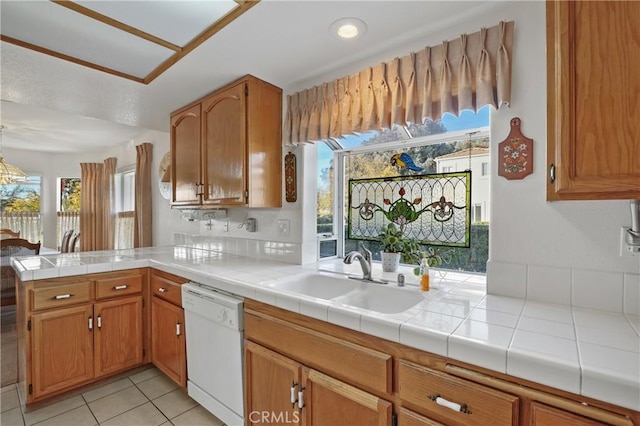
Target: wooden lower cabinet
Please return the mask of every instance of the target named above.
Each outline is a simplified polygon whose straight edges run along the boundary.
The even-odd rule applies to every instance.
[[[144,364],[149,359],[145,354],[148,336],[148,316],[144,301],[148,295],[148,269],[135,269],[124,271],[83,275],[24,282],[19,282],[17,311],[18,357],[18,390],[26,404],[34,403],[75,388]]]
[[[245,368],[246,414],[247,424],[358,425],[390,425],[396,416],[398,426],[492,426],[511,425],[544,426],[593,426],[597,425],[640,426],[640,412],[543,386],[514,377],[459,363],[454,360],[297,314],[245,298]],[[304,405],[301,411],[292,405],[301,389]],[[300,422],[291,422],[297,410]]]
[[[184,310],[180,307],[172,304],[157,297],[152,297],[151,316],[152,329],[151,334],[151,357],[152,363],[182,387],[186,387],[187,376],[186,365],[186,344],[184,330]]]
[[[303,424],[307,426],[314,425],[369,425],[376,426],[392,425],[392,407],[391,403],[304,365],[250,341],[245,341],[245,367],[246,409],[245,418],[248,425],[268,424],[272,425]]]
[[[531,426],[596,426],[606,424],[601,422],[589,419],[585,417],[560,409],[548,406],[534,401],[531,405]]]
[[[32,369],[32,398],[38,398],[51,393],[88,382],[94,377],[93,332],[91,325],[94,307],[90,304],[34,314],[31,319],[32,347],[31,361]]]
[[[391,425],[393,408],[392,403],[312,369],[305,368],[303,372],[303,389],[302,394],[304,401],[302,413],[306,421],[306,425],[359,425],[382,426]]]
[[[244,347],[245,367],[245,404],[246,408],[245,419],[247,425],[283,425],[300,422],[301,415],[296,403],[292,405],[292,391],[296,399],[302,377],[302,365],[288,358],[245,339]]]
[[[142,313],[142,296],[133,296],[135,297],[120,298],[104,302],[96,303],[94,307],[95,325],[94,339],[95,357],[95,374],[96,378],[139,365],[143,362]]]

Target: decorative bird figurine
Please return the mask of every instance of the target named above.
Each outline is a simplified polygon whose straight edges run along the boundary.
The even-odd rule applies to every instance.
[[[407,168],[413,171],[421,171],[424,169],[418,166],[414,163],[412,158],[406,153],[402,153],[400,154],[395,154],[392,156],[390,161],[391,165],[400,167],[401,168]]]

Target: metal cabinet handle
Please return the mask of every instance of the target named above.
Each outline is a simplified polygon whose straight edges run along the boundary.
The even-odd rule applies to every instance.
[[[298,401],[296,393],[296,388],[298,385],[297,383],[293,382],[292,381],[290,392],[290,398],[292,406],[293,407],[295,407],[296,402]]]
[[[113,287],[114,290],[122,290],[128,288],[128,285],[124,284],[122,285],[118,285]]]
[[[92,330],[93,328],[93,318],[90,316],[88,320],[88,326],[89,330]]]
[[[73,294],[63,294],[61,295],[57,295],[52,298],[52,299],[57,300],[67,299],[72,297],[75,295]]]
[[[429,399],[433,401],[437,404],[450,409],[454,411],[463,413],[467,414],[471,414],[471,412],[468,408],[467,404],[459,404],[450,401],[443,398],[438,394],[434,395],[428,396],[428,400]]]
[[[97,319],[97,326],[100,330],[101,326],[101,316],[98,316]]]
[[[162,287],[161,287],[157,289],[159,290],[158,291],[162,293],[168,292],[167,291],[167,289],[166,289]]]
[[[303,387],[301,387],[299,392],[298,393],[298,407],[301,411],[303,407],[304,409],[305,404],[304,403],[304,392],[305,388]]]
[[[180,323],[176,323],[176,335],[179,336],[181,335],[181,325]]]

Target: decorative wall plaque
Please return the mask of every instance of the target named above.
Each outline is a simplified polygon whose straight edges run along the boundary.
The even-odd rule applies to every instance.
[[[517,117],[511,119],[511,130],[507,138],[498,145],[499,151],[499,160],[498,175],[510,180],[518,179],[522,179],[533,172],[533,140],[524,136],[520,129],[521,120]]]
[[[285,194],[287,202],[296,202],[297,198],[296,168],[296,157],[293,153],[289,152],[285,157],[284,161],[285,177]]]

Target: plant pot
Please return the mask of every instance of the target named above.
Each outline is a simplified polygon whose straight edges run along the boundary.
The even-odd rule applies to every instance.
[[[384,272],[394,272],[398,269],[400,262],[401,257],[401,253],[381,252],[382,268]]]

